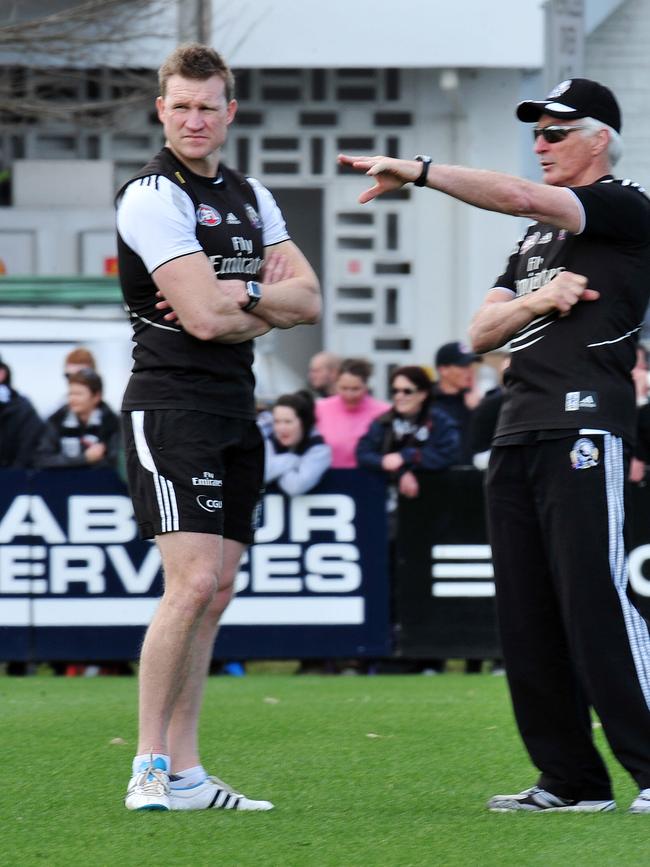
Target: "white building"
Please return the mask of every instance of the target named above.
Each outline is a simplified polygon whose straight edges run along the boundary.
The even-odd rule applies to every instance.
[[[294,237],[320,274],[326,302],[322,326],[272,334],[258,342],[260,392],[269,395],[303,383],[308,357],[322,346],[344,355],[367,356],[375,363],[375,391],[383,395],[390,368],[403,363],[430,364],[437,345],[464,336],[472,313],[499,272],[522,226],[515,219],[467,207],[439,194],[410,187],[364,207],[356,202],[366,180],[337,168],[336,153],[431,154],[436,162],[463,164],[537,177],[529,128],[514,120],[514,106],[522,99],[543,94],[544,20],[540,0],[455,0],[404,0],[398,5],[377,1],[309,0],[203,0],[210,7],[211,42],[238,72],[239,113],[227,146],[226,161],[263,180],[275,193]],[[152,104],[129,112],[117,128],[77,127],[72,123],[5,124],[0,132],[1,153],[14,172],[13,206],[0,208],[0,256],[9,275],[102,275],[115,257],[112,199],[115,188],[158,149],[163,139]],[[645,111],[649,85],[650,0],[587,0],[585,74],[609,84],[621,100],[627,149],[620,171],[646,184],[650,183],[649,124]],[[46,373],[35,374],[25,340],[42,336],[43,310],[22,329],[0,322],[0,352],[15,369],[16,384],[43,406],[33,384],[38,381],[47,393],[60,386],[60,358],[74,342],[90,342],[111,368],[112,400],[116,404],[128,369],[128,325],[118,349],[102,345],[102,332],[114,345],[115,333],[96,319],[86,338],[78,322],[49,329],[40,357],[53,359]],[[156,0],[159,37],[111,48],[99,86],[95,82],[91,96],[99,101],[119,86],[125,66],[156,68],[189,26],[169,0]],[[26,87],[44,86],[49,72],[35,67],[26,74]],[[89,98],[88,71],[79,66],[77,98]],[[0,64],[18,60],[0,56]]]

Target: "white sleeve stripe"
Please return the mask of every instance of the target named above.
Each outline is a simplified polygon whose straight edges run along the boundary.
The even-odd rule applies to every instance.
[[[128,185],[118,205],[117,216],[118,231],[125,242],[143,261],[150,274],[162,264],[176,257],[202,251],[196,235],[196,218],[194,205],[188,194],[168,179],[160,175],[152,175]]]
[[[192,255],[197,252],[203,252],[203,248],[199,245],[196,250],[183,252],[169,258],[164,261],[162,261],[153,268],[150,273],[153,274],[157,269],[163,265],[176,259],[186,257],[184,256]]]
[[[575,200],[578,206],[580,214],[580,224],[579,229],[574,233],[577,235],[581,234],[584,230],[586,225],[586,217],[583,205],[579,198],[572,189],[566,188]]]

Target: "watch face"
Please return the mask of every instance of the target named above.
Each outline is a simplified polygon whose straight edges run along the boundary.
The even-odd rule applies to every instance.
[[[246,285],[247,291],[249,298],[259,300],[261,297],[261,289],[259,283],[255,281],[248,281]]]

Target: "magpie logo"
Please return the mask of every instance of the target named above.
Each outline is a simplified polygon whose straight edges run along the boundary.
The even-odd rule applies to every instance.
[[[591,439],[583,437],[575,442],[573,447],[570,452],[570,459],[572,468],[580,470],[598,466],[599,460],[599,450]]]
[[[221,224],[222,220],[221,216],[217,210],[210,205],[200,204],[197,209],[196,214],[197,222],[201,225],[209,227],[215,227]]]

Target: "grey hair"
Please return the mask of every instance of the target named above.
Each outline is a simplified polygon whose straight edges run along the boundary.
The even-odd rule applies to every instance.
[[[607,130],[609,134],[608,153],[609,165],[614,166],[620,159],[623,152],[623,145],[621,136],[618,132],[608,125],[596,119],[587,117],[580,120],[580,123],[584,128],[582,133],[588,137],[603,129]]]

